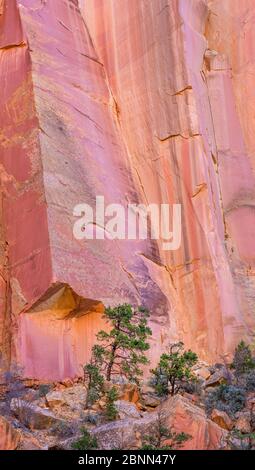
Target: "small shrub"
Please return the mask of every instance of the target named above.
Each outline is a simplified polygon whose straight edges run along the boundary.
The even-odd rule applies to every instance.
[[[255,390],[255,371],[251,371],[246,377],[246,382],[245,387],[248,392],[254,392]]]
[[[237,377],[242,374],[247,373],[251,370],[255,368],[255,361],[252,355],[250,347],[243,341],[241,341],[238,345],[235,350],[233,361],[231,365],[231,368],[235,370],[235,374]]]
[[[182,387],[181,387],[183,391],[189,394],[195,394],[200,396],[202,392],[202,381],[197,378],[195,378],[191,381],[183,382]]]
[[[230,434],[228,438],[228,442],[230,446],[231,450],[254,450],[255,434],[255,433],[242,433],[238,430],[234,429]]]
[[[82,437],[78,440],[73,442],[72,445],[72,449],[77,450],[88,450],[97,449],[98,447],[98,445],[96,437],[92,436],[86,428],[82,428]]]
[[[26,392],[26,388],[24,385],[22,378],[22,374],[24,373],[23,369],[20,368],[16,366],[17,367],[13,367],[11,371],[6,372],[4,375],[4,380],[8,385],[8,387],[6,393],[6,402],[9,403],[9,401],[13,398],[22,398]]]
[[[162,394],[168,393],[168,385],[170,385],[170,394],[173,395],[177,394],[185,382],[192,381],[196,379],[190,368],[197,363],[198,359],[196,354],[190,350],[186,351],[183,351],[184,347],[184,343],[181,342],[170,345],[168,353],[162,354],[157,368],[151,371],[155,378],[155,390]]]
[[[105,410],[107,419],[110,421],[112,421],[116,419],[118,414],[118,411],[114,403],[118,398],[118,392],[116,388],[117,387],[112,386],[108,392],[107,390],[106,397],[106,408]]]
[[[214,408],[215,408],[221,411],[225,411],[228,415],[233,415],[237,412],[243,409],[245,405],[245,392],[242,388],[231,385],[222,384],[213,391],[209,393],[205,401],[206,409],[209,414]]]
[[[51,428],[52,433],[60,438],[67,438],[73,435],[74,434],[74,430],[72,426],[63,422],[64,423],[58,423]]]
[[[44,398],[51,390],[52,386],[49,384],[40,384],[38,390],[38,394],[40,398]]]
[[[101,417],[99,413],[95,414],[91,414],[93,413],[89,414],[85,417],[84,422],[94,425],[98,425],[100,423],[100,419]]]

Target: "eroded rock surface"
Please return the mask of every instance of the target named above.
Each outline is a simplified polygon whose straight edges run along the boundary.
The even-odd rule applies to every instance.
[[[217,424],[224,429],[229,430],[230,430],[233,428],[234,424],[232,420],[228,415],[226,412],[215,409],[214,409],[211,414],[211,419]]]
[[[50,410],[44,409],[30,402],[25,401],[17,398],[13,398],[10,406],[11,410],[18,419],[22,423],[27,427],[31,429],[45,429],[57,424],[61,424],[61,420],[58,419]]]
[[[15,450],[17,447],[19,443],[20,439],[20,433],[16,430],[13,427],[9,421],[5,418],[1,416],[0,417],[0,450]]]
[[[183,448],[187,450],[198,449],[204,450],[225,448],[227,433],[215,423],[206,417],[205,412],[200,408],[191,403],[190,401],[180,396],[168,398],[155,412],[144,413],[141,419],[124,419],[103,425],[96,428],[93,433],[99,441],[100,448],[105,449],[121,448],[126,449],[139,449],[143,442],[144,437],[150,435],[156,431],[158,424],[159,416],[164,425],[169,431],[178,433],[185,432],[189,434],[190,438],[184,443]]]

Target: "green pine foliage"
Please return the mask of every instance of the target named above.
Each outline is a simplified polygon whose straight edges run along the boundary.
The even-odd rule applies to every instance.
[[[139,378],[142,374],[141,366],[147,364],[148,360],[145,353],[149,348],[148,338],[152,333],[147,324],[148,323],[149,313],[145,308],[141,307],[134,309],[128,304],[124,304],[113,308],[106,308],[104,317],[111,326],[110,332],[100,331],[97,336],[97,339],[100,343],[103,350],[103,361],[105,372],[106,380],[110,381],[114,375],[124,375],[129,381],[139,383]]]
[[[94,402],[98,400],[103,392],[104,378],[100,371],[101,367],[103,363],[103,356],[104,350],[100,346],[96,345],[92,349],[92,354],[90,362],[85,365],[83,369],[84,369],[84,380],[86,385],[87,391],[86,402],[85,407],[87,408],[93,404]]]
[[[116,419],[118,414],[118,411],[116,407],[114,402],[118,399],[118,392],[116,388],[116,387],[113,386],[107,391],[106,396],[106,406],[105,410],[107,419],[110,421],[112,421]]]
[[[78,440],[73,442],[72,445],[72,449],[77,450],[90,450],[97,449],[98,447],[98,445],[96,437],[92,436],[86,428],[82,428],[82,437]]]
[[[162,396],[168,394],[170,385],[170,394],[173,395],[177,394],[181,388],[182,384],[195,380],[195,377],[191,370],[192,366],[196,364],[198,360],[197,354],[189,350],[184,352],[184,346],[182,342],[181,342],[170,345],[168,353],[165,353],[161,355],[159,363],[157,367],[151,371],[154,376],[154,386],[157,393]]]

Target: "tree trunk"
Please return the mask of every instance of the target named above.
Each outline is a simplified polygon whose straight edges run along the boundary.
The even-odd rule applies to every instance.
[[[171,395],[172,397],[175,393],[175,381],[174,379],[171,383]]]
[[[112,346],[111,355],[111,359],[108,365],[106,375],[106,380],[109,381],[111,380],[111,376],[112,368],[114,364],[115,356],[115,352],[117,347],[117,343],[114,343]]]

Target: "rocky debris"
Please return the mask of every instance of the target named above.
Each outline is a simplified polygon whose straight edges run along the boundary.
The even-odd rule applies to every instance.
[[[204,380],[208,380],[211,375],[211,374],[210,370],[206,367],[205,366],[201,366],[201,367],[194,369],[193,370],[194,375],[198,378]]]
[[[97,410],[96,410],[89,409],[84,411],[83,418],[84,422],[89,423],[87,424],[97,425],[102,424],[102,421],[104,421],[104,417],[102,413]]]
[[[10,422],[6,421],[8,420],[2,416],[0,416],[0,451],[3,450],[15,450],[18,446],[21,437],[19,431],[13,428],[13,427]]]
[[[173,429],[178,433],[185,432],[192,436],[191,439],[186,442],[183,447],[185,449],[198,449],[205,450],[222,449],[226,447],[226,440],[227,432],[207,417],[205,411],[190,401],[179,395],[174,396],[176,397],[170,397],[159,407],[163,416],[165,416],[165,423],[169,429]]]
[[[139,449],[142,444],[142,436],[148,434],[151,430],[156,421],[156,415],[153,413],[148,413],[139,419],[127,419],[114,421],[95,428],[92,432],[95,437],[96,437],[99,444],[99,448],[104,450],[119,449],[123,449],[127,450],[132,449]]]
[[[198,405],[202,407],[203,409],[204,405],[201,403],[201,399],[198,395],[185,392],[181,394],[183,395],[182,396],[188,400],[192,401],[193,403]]]
[[[139,389],[137,385],[132,383],[117,383],[106,381],[104,384],[104,395],[91,406],[91,410],[95,412],[99,412],[105,410],[106,404],[106,393],[113,387],[117,388],[118,397],[117,401],[123,402],[122,408],[124,408],[124,403],[126,408],[128,410],[128,403],[134,404],[134,407],[130,407],[130,410],[136,408],[136,412],[139,414],[137,410],[145,408],[141,405],[139,401],[141,397]]]
[[[67,388],[69,388],[73,386],[74,382],[75,381],[68,378],[67,378],[63,380],[62,380],[60,384]]]
[[[117,400],[114,404],[116,408],[118,411],[118,418],[120,419],[131,418],[135,418],[139,419],[141,416],[141,412],[140,414],[138,410],[134,403],[129,402],[124,400]]]
[[[134,403],[138,403],[140,398],[140,394],[139,389],[137,385],[133,383],[121,383],[105,382],[104,387],[104,391],[106,392],[111,388],[114,386],[117,389],[118,393],[118,399],[128,401]]]
[[[219,425],[222,428],[227,430],[231,430],[233,428],[234,424],[232,420],[228,415],[226,412],[218,410],[219,409],[214,409],[212,412],[210,417],[212,421]]]
[[[48,447],[46,446],[41,446],[39,442],[35,437],[31,436],[22,436],[20,444],[18,450],[48,450]]]
[[[239,412],[238,414],[238,418],[235,424],[235,429],[236,429],[242,433],[244,434],[252,432],[251,431],[251,417],[249,412]]]
[[[157,425],[160,419],[170,431],[181,432],[188,432],[191,437],[183,446],[184,449],[200,449],[204,450],[215,449],[221,449],[226,447],[226,440],[227,432],[211,420],[207,418],[204,411],[181,396],[170,397],[159,407],[157,411],[144,413],[141,419],[125,419],[105,424],[96,428],[92,431],[98,440],[100,448],[107,450],[115,448],[132,449],[137,449],[141,447],[143,436],[150,434]]]
[[[86,387],[82,384],[77,384],[68,388],[64,387],[63,389],[59,390],[55,390],[51,392],[46,395],[46,402],[49,407],[53,409],[56,407],[63,406],[69,407],[73,411],[78,411],[83,410],[85,405],[86,399]]]
[[[230,435],[228,442],[231,450],[249,450],[250,448],[250,440],[248,437],[242,438],[242,439],[233,435]]]
[[[63,391],[57,391],[54,391],[47,394],[45,398],[46,398],[47,405],[51,408],[67,405],[67,402],[64,395]]]
[[[249,393],[251,394],[248,394],[246,401],[247,405],[246,405],[248,409],[255,412],[255,394],[253,393]]]
[[[106,400],[105,396],[103,397],[99,400],[98,400],[94,403],[93,404],[90,408],[91,410],[95,412],[99,412],[105,409],[106,405]]]
[[[106,449],[139,449],[142,445],[144,436],[156,431],[159,421],[159,417],[164,420],[164,425],[171,431],[188,433],[191,437],[183,446],[184,449],[217,449],[225,448],[227,432],[232,428],[231,419],[224,413],[214,410],[212,419],[208,419],[198,396],[190,394],[170,396],[163,401],[156,396],[153,388],[149,385],[142,385],[140,391],[135,384],[120,383],[106,383],[105,390],[113,386],[117,388],[120,396],[126,399],[120,398],[115,402],[118,413],[118,420],[111,422],[105,423],[105,396],[95,403],[92,409],[85,410],[86,390],[83,383],[76,383],[71,386],[67,387],[62,384],[39,399],[29,389],[27,396],[34,400],[30,402],[20,398],[12,398],[11,403],[11,410],[20,422],[14,420],[14,426],[20,427],[21,437],[18,448],[24,450],[68,449],[78,436],[82,426],[85,425],[98,438],[99,448]]]
[[[149,394],[141,394],[141,402],[142,408],[148,409],[152,408],[153,409],[160,405],[161,401],[160,398],[153,394],[147,393]]]
[[[163,400],[159,398],[159,396],[155,393],[155,389],[150,385],[145,383],[141,386],[140,395],[140,401],[137,405],[139,409],[146,410],[150,410],[155,408],[160,405],[161,401]]]
[[[213,387],[218,386],[224,383],[228,383],[229,381],[233,379],[233,374],[224,367],[222,367],[218,369],[206,380],[205,385],[206,389],[208,387]]]
[[[34,404],[17,398],[12,398],[10,406],[11,410],[18,419],[22,423],[26,426],[31,429],[43,429],[48,428],[57,423],[62,421],[54,415],[51,411],[42,408]]]
[[[106,393],[114,386],[117,390],[118,395],[118,399],[122,402],[127,402],[132,403],[136,405],[137,409],[141,409],[139,401],[140,399],[140,393],[139,389],[137,385],[132,383],[119,383],[106,381],[104,384],[104,395],[97,401],[92,405],[91,409],[96,412],[104,410],[106,405]]]
[[[23,396],[22,394],[22,399],[29,402],[36,401],[38,398],[38,391],[34,389],[30,389],[30,387]]]
[[[81,433],[77,433],[75,437],[71,437],[63,440],[59,440],[59,439],[54,443],[50,443],[48,446],[48,450],[72,450],[72,446],[73,442],[81,438]]]
[[[144,382],[144,383],[141,384],[140,389],[140,393],[143,394],[155,394],[155,390],[153,386],[149,383]]]

